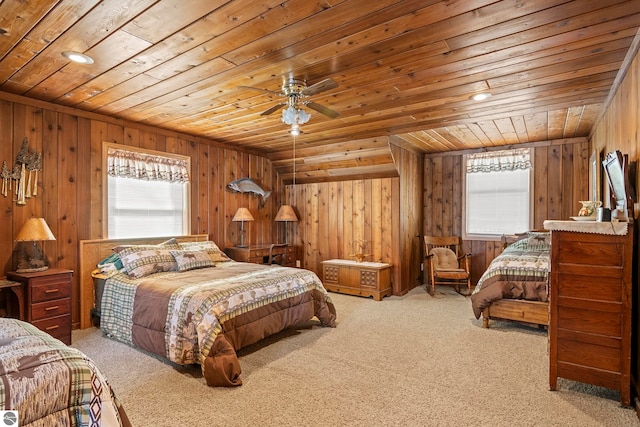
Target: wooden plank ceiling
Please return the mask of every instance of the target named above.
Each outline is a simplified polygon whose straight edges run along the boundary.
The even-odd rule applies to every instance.
[[[310,86],[329,78],[338,84],[336,88],[320,91],[307,99],[340,114],[332,119],[304,105],[311,118],[295,141],[296,181],[301,182],[322,181],[364,176],[397,176],[388,144],[402,144],[425,153],[431,153],[588,136],[628,55],[635,48],[640,18],[640,1],[600,0],[403,0],[207,0],[21,0],[0,0],[0,91],[7,92],[210,139],[271,158],[286,182],[292,180],[294,143],[288,126],[282,123],[280,108],[265,117],[260,113],[288,99],[276,94],[290,77],[305,80]],[[94,58],[92,65],[74,64],[60,54],[64,51],[79,51]],[[471,94],[488,91],[493,95],[483,103],[470,100]]]

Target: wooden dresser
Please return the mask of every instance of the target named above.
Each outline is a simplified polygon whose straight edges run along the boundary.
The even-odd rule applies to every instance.
[[[545,221],[545,227],[551,230],[550,318],[549,335],[550,366],[549,373],[550,390],[556,390],[558,377],[613,389],[619,391],[621,404],[628,407],[631,403],[630,388],[631,346],[633,227],[630,223],[589,223],[579,226],[574,223],[558,221]],[[584,232],[567,230],[573,230],[583,228]]]
[[[391,265],[386,263],[370,262],[358,262],[351,260],[333,259],[331,260],[322,261],[323,283],[327,290],[347,294],[367,297],[372,296],[376,301],[380,301],[383,297],[392,295],[391,278]]]
[[[25,306],[26,316],[25,320],[31,323],[35,326],[67,344],[71,344],[71,282],[72,270],[54,269],[50,269],[40,272],[27,273],[7,272],[7,278],[24,284],[26,291]]]
[[[270,244],[263,244],[261,245],[252,245],[245,247],[230,247],[226,248],[225,253],[231,258],[236,261],[263,264],[268,263]],[[291,245],[287,245],[274,248],[274,255],[284,255],[281,265],[291,267],[295,267],[296,256],[295,246]]]

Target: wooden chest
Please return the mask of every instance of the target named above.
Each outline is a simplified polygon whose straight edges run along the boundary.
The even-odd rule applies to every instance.
[[[326,289],[331,291],[353,295],[369,297],[372,296],[376,301],[380,301],[383,297],[392,295],[391,278],[391,265],[386,263],[366,262],[358,262],[351,260],[331,259],[333,260],[322,261],[323,279],[323,283]]]

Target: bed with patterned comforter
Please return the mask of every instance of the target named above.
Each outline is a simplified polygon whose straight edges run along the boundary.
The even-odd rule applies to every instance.
[[[330,297],[315,273],[302,269],[228,261],[211,267],[182,271],[161,272],[133,279],[123,273],[116,274],[105,282],[101,303],[100,327],[109,336],[182,365],[196,363],[200,365],[208,386],[235,386],[243,384],[240,378],[241,368],[235,352],[268,336],[316,317],[322,326],[335,327],[336,312]]]
[[[16,319],[0,318],[0,410],[16,411],[18,419],[16,424],[23,427],[48,426],[127,426],[131,425],[122,407],[115,397],[113,392],[104,375],[88,357],[78,350],[68,346],[30,324]]]
[[[550,264],[550,246],[548,233],[531,232],[527,237],[512,244],[493,260],[481,277],[471,297],[472,307],[475,316],[478,320],[484,309],[493,302],[503,299],[519,299],[531,301],[548,301],[548,283]]]

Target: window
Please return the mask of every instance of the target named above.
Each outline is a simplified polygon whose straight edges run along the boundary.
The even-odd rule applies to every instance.
[[[107,238],[159,237],[189,234],[189,173],[190,165],[188,157],[131,149],[125,150],[113,144],[106,144],[107,196],[106,200],[107,210]]]
[[[531,162],[529,149],[524,149],[497,151],[470,155],[466,156],[465,181],[466,196],[464,201],[465,221],[465,238],[470,239],[477,238],[481,239],[494,238],[504,234],[511,234],[530,230],[532,221],[531,207],[532,181],[531,177],[533,169]]]

